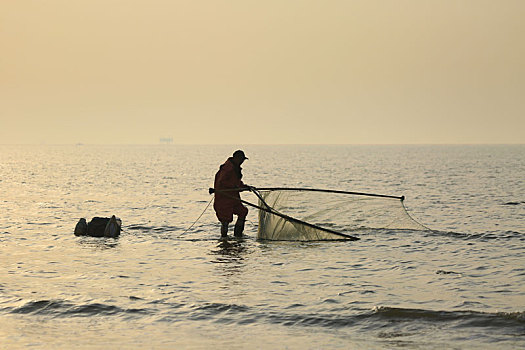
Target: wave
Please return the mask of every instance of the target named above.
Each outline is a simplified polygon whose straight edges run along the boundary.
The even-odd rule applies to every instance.
[[[457,275],[461,277],[463,276],[463,274],[459,272],[443,270],[442,271],[441,269],[436,271],[436,274],[440,274],[449,275],[449,274],[453,275]]]
[[[192,308],[194,311],[206,313],[211,314],[226,313],[235,314],[244,312],[248,312],[252,309],[246,306],[234,304],[216,303],[206,303],[202,305],[193,305]]]
[[[472,234],[468,233],[464,233],[449,231],[438,231],[434,230],[430,232],[426,232],[426,236],[440,236],[449,237],[457,239],[468,240],[478,240],[482,241],[487,240],[496,240],[517,239],[521,240],[525,238],[525,234],[517,231],[504,231],[496,233],[491,232],[489,233]]]
[[[23,302],[23,305],[0,308],[1,313],[59,317],[86,317],[107,316],[140,318],[156,315],[159,322],[187,320],[208,320],[212,322],[235,324],[262,323],[285,326],[302,327],[313,327],[333,329],[355,328],[366,331],[378,331],[385,337],[389,337],[406,335],[408,331],[412,333],[424,332],[437,327],[441,329],[447,328],[476,330],[481,334],[498,334],[506,336],[521,337],[525,336],[525,311],[507,312],[486,312],[466,310],[446,311],[379,306],[372,309],[339,308],[331,312],[321,313],[299,312],[305,305],[295,304],[285,308],[274,309],[260,305],[256,307],[229,303],[203,303],[188,305],[179,304],[173,305],[166,301],[157,301],[148,305],[154,305],[154,309],[148,308],[126,308],[98,302],[78,304],[64,300],[40,300]]]
[[[525,326],[525,312],[521,311],[513,312],[485,312],[465,310],[466,311],[437,311],[421,309],[400,308],[386,307],[381,306],[375,308],[371,316],[389,320],[430,320],[436,322],[463,321],[467,325],[488,326],[493,327],[499,325],[503,326],[516,325]]]
[[[0,310],[12,314],[25,314],[60,317],[75,316],[83,316],[87,317],[100,315],[104,316],[111,315],[123,315],[146,314],[151,312],[147,309],[131,308],[121,308],[117,306],[100,303],[75,304],[64,300],[37,300],[25,302],[22,306],[14,307],[6,307]]]
[[[434,327],[439,324],[447,325],[456,328],[472,327],[477,328],[504,329],[506,332],[521,336],[525,335],[524,329],[525,323],[525,312],[505,313],[507,312],[490,313],[471,311],[439,311],[385,307],[377,307],[371,312],[365,312],[355,315],[346,317],[332,314],[294,315],[270,314],[268,317],[271,322],[285,325],[318,326],[330,328],[356,327],[371,330],[383,330],[389,327],[400,329],[407,325],[410,329],[420,328]]]
[[[332,328],[356,327],[382,330],[391,326],[393,327],[402,328],[403,324],[407,325],[411,328],[424,327],[434,327],[439,324],[460,328],[467,327],[496,329],[500,328],[505,330],[506,334],[525,336],[525,311],[509,312],[484,312],[467,310],[449,311],[439,311],[420,309],[400,308],[380,306],[370,310],[363,310],[353,315],[342,315],[338,313],[308,314],[281,312],[285,310],[295,310],[303,306],[295,304],[278,311],[263,311],[246,306],[234,304],[214,303],[191,305],[191,318],[202,319],[208,318],[213,319],[220,319],[220,322],[239,323],[245,323],[249,320],[287,326],[309,326]]]

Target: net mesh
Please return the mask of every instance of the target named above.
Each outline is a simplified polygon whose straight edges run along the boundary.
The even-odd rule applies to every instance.
[[[372,197],[342,193],[318,192],[303,190],[265,190],[260,192],[259,206],[264,207],[269,206],[277,215],[263,210],[259,210],[259,225],[257,237],[260,239],[309,241],[314,240],[336,240],[345,239],[344,234],[350,235],[356,231],[364,229],[395,229],[428,230],[427,228],[413,219],[407,212],[401,199],[395,198]],[[278,213],[298,220],[282,217]],[[319,227],[312,227],[304,223],[312,224]]]

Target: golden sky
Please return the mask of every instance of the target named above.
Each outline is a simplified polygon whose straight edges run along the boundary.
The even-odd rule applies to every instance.
[[[158,143],[159,137],[172,136],[175,143],[219,144],[327,143],[332,144],[449,143],[525,143],[525,0],[446,0],[442,1],[408,0],[321,1],[301,0],[164,0],[2,0],[0,4],[0,144],[13,143]]]

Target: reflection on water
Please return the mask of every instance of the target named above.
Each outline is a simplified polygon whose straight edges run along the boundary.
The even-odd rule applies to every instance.
[[[218,243],[216,248],[211,251],[212,255],[216,255],[216,260],[211,262],[218,263],[230,263],[239,264],[243,262],[246,251],[245,243],[243,239],[236,239],[234,240],[222,240]]]
[[[210,262],[217,264],[217,268],[221,271],[221,275],[226,276],[231,276],[240,273],[244,270],[245,262],[248,252],[247,246],[248,242],[242,238],[230,238],[227,240],[221,240],[211,252],[211,253],[215,258]]]
[[[118,238],[95,237],[80,237],[77,242],[80,246],[93,249],[97,251],[102,250],[112,249],[118,247],[119,243]]]

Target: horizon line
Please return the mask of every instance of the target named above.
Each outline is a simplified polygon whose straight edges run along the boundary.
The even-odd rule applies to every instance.
[[[489,146],[504,145],[525,145],[525,143],[514,142],[506,143],[432,143],[241,143],[186,143],[150,143],[85,143],[81,142],[75,143],[47,143],[0,143],[0,146],[161,146],[165,147],[174,146],[237,146],[241,145],[248,146],[419,146],[458,146],[462,145],[466,146],[485,145]]]

